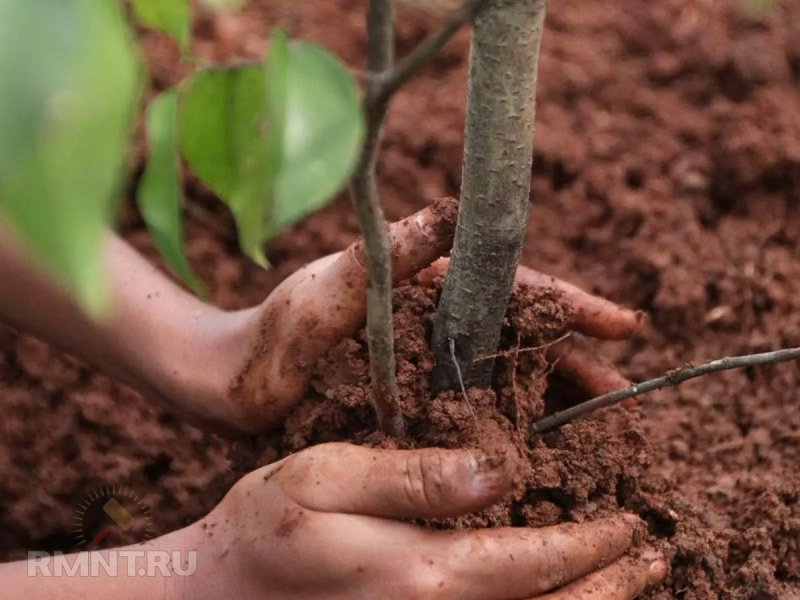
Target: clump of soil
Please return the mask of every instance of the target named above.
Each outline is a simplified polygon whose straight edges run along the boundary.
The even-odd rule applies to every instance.
[[[570,425],[557,432],[532,439],[529,433],[531,423],[545,414],[547,378],[552,369],[542,350],[529,351],[563,335],[571,310],[556,290],[516,289],[504,325],[494,384],[489,390],[469,389],[469,404],[460,393],[445,392],[431,398],[429,383],[435,359],[429,348],[433,320],[441,287],[424,288],[411,283],[395,290],[394,307],[400,401],[410,437],[401,444],[412,447],[432,446],[449,448],[480,447],[492,453],[510,453],[520,466],[515,493],[508,501],[477,514],[438,523],[443,526],[474,527],[511,526],[543,526],[569,521],[579,521],[628,507],[629,498],[640,491],[639,481],[648,462],[647,445],[632,416],[621,409],[608,411],[602,417]],[[371,397],[367,343],[363,330],[358,337],[344,340],[316,365],[311,386],[314,392],[288,416],[281,440],[266,451],[270,460],[317,443],[342,440],[394,448],[398,444],[376,432]]]
[[[557,290],[515,289],[504,325],[494,384],[489,390],[470,389],[469,405],[459,393],[445,392],[431,398],[429,382],[435,360],[429,346],[441,285],[441,280],[432,287],[421,287],[411,281],[395,290],[393,306],[401,405],[410,438],[399,443],[377,432],[371,397],[368,350],[364,331],[337,344],[314,368],[310,394],[289,415],[282,430],[259,440],[260,458],[244,466],[247,471],[318,443],[345,441],[382,447],[480,447],[490,452],[510,454],[520,466],[513,494],[502,503],[472,515],[426,523],[438,527],[476,528],[506,526],[536,527],[588,520],[623,510],[637,512],[649,525],[646,543],[660,547],[672,559],[673,577],[669,590],[696,588],[719,594],[728,589],[718,552],[725,553],[724,544],[716,543],[691,505],[664,480],[647,472],[652,460],[650,447],[635,412],[615,407],[542,436],[531,437],[529,424],[545,415],[547,404],[565,405],[577,398],[548,398],[548,377],[552,370],[542,351],[524,351],[545,345],[564,333],[571,311]],[[761,536],[790,550],[792,532],[777,530]],[[749,538],[736,541],[747,546]]]

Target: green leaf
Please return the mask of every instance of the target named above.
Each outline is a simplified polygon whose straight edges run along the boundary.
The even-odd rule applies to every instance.
[[[181,152],[192,170],[207,186],[230,206],[236,220],[242,249],[259,264],[266,265],[266,260],[261,249],[261,215],[268,200],[269,189],[257,180],[270,170],[265,144],[266,112],[266,70],[259,65],[223,70],[206,70],[196,73],[183,91],[179,107],[179,136]]]
[[[355,85],[347,70],[327,51],[308,43],[288,44],[283,32],[277,31],[272,37],[268,62],[263,66],[249,66],[226,70],[204,70],[193,75],[182,95],[179,110],[180,151],[194,173],[230,206],[235,217],[243,250],[261,264],[266,264],[261,250],[263,243],[281,229],[296,222],[328,202],[346,181],[357,159],[363,134],[363,120]]]
[[[135,17],[144,25],[163,32],[174,38],[182,52],[186,52],[189,46],[191,27],[191,15],[188,0],[131,0],[131,4]]]
[[[200,296],[208,296],[206,291],[189,264],[183,249],[184,235],[182,213],[182,199],[177,148],[177,91],[169,90],[154,100],[147,110],[146,123],[149,149],[147,167],[139,184],[137,196],[139,208],[156,245],[165,261],[178,277]]]
[[[117,3],[86,0],[38,0],[19,2],[0,2],[0,155],[0,213],[15,228],[35,259],[65,285],[87,311],[99,318],[108,307],[101,250],[105,232],[115,214],[125,151],[129,143],[134,111],[140,90],[140,72],[135,49]]]
[[[326,50],[313,44],[303,42],[290,45],[287,79],[287,107],[281,169],[277,180],[273,211],[269,231],[270,235],[295,222],[325,205],[345,184],[358,157],[363,135],[363,118],[354,82],[348,71]]]

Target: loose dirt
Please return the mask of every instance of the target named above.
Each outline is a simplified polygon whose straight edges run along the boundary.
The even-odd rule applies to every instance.
[[[690,362],[800,344],[800,1],[777,1],[760,19],[748,18],[739,2],[669,0],[659,3],[589,3],[566,0],[551,3],[541,65],[531,217],[523,262],[650,315],[648,331],[630,342],[597,344],[631,379],[645,379]],[[672,569],[668,582],[646,598],[800,599],[800,368],[792,364],[715,375],[650,395],[629,411],[614,409],[531,442],[524,425],[554,406],[576,400],[569,386],[544,377],[550,368],[537,352],[498,360],[495,391],[470,394],[481,424],[480,444],[511,447],[529,462],[513,498],[498,507],[444,526],[537,525],[588,519],[624,507],[648,521],[651,539],[669,553]],[[206,513],[236,478],[236,471],[256,449],[264,462],[312,443],[338,439],[380,444],[368,406],[364,338],[345,339],[317,367],[309,396],[269,440],[231,444],[192,428],[94,370],[25,335],[0,328],[0,560],[19,558],[29,549],[72,549],[73,506],[99,484],[125,484],[145,496],[161,533],[178,527]],[[465,31],[395,101],[378,171],[389,217],[406,216],[440,195],[457,195],[460,175],[468,38]],[[258,302],[287,275],[306,262],[342,248],[357,235],[356,221],[345,197],[279,237],[268,249],[274,270],[262,273],[238,254],[229,216],[199,184],[189,181],[186,191],[195,209],[188,225],[190,258],[212,290],[214,302],[231,310]],[[197,23],[197,51],[212,60],[260,54],[268,28],[281,23],[295,35],[322,41],[356,69],[364,68],[363,2],[352,0],[258,1],[238,17]],[[453,446],[477,443],[471,416],[459,393],[428,400],[426,374],[432,366],[426,343],[436,292],[407,284],[394,295],[403,407],[417,443]],[[520,331],[523,347],[551,339],[565,318],[557,297],[520,298],[541,320],[520,319],[520,305],[512,306],[504,344],[512,348]],[[142,33],[154,93],[186,73],[174,49],[155,33]],[[436,20],[401,10],[397,46],[405,54],[435,28]],[[133,244],[156,260],[138,214],[127,206],[120,229]],[[141,171],[141,146],[131,170]]]

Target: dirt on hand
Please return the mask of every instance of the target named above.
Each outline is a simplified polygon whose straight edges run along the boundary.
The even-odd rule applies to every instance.
[[[531,214],[522,262],[650,315],[648,331],[631,342],[599,344],[600,351],[632,380],[644,380],[686,363],[800,344],[800,1],[778,0],[760,17],[745,16],[740,3],[669,0],[659,3],[550,3],[540,68]],[[417,444],[451,446],[476,444],[514,449],[531,467],[520,475],[515,497],[491,510],[440,526],[538,525],[593,518],[625,507],[646,519],[650,537],[671,559],[671,573],[666,583],[645,598],[788,600],[800,597],[800,409],[800,370],[796,363],[718,374],[650,395],[631,410],[612,409],[531,441],[524,426],[537,416],[577,399],[569,381],[545,378],[550,365],[536,352],[498,359],[494,391],[469,394],[481,426],[479,441],[468,409],[460,394],[444,394],[428,402],[426,373],[432,366],[427,341],[437,291],[406,285],[394,295],[402,406]],[[374,432],[363,338],[344,339],[317,367],[309,399],[296,409],[284,429],[265,439],[230,444],[185,425],[104,376],[26,336],[2,328],[0,335],[0,559],[22,558],[27,550],[71,550],[74,508],[84,494],[103,484],[126,485],[145,496],[161,534],[195,520],[213,507],[236,478],[231,466],[249,466],[255,453],[265,462],[309,444],[337,439],[386,444]],[[464,31],[394,100],[379,169],[383,200],[392,220],[413,213],[435,197],[459,194],[468,38]],[[252,306],[302,264],[344,248],[358,234],[355,218],[345,197],[275,239],[267,253],[275,269],[263,273],[239,255],[229,216],[199,183],[187,184],[189,202],[203,208],[188,221],[188,253],[221,307]],[[319,40],[357,69],[364,68],[363,4],[347,0],[290,2],[257,0],[240,15],[198,21],[196,51],[210,60],[259,56],[271,26],[286,25],[294,36]],[[142,33],[151,76],[151,95],[184,75],[176,49],[158,33]],[[503,347],[517,347],[516,332],[522,330],[531,346],[562,327],[558,298],[538,298],[529,305],[543,314],[539,332],[512,320]],[[398,52],[405,54],[438,26],[436,19],[398,10]],[[126,238],[156,260],[139,216],[128,207],[121,223]]]

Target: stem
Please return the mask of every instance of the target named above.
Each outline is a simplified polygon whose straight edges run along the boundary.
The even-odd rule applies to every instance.
[[[366,133],[361,155],[351,182],[351,193],[364,244],[369,282],[367,293],[367,338],[370,356],[370,371],[374,404],[380,428],[386,433],[395,437],[404,437],[404,424],[397,403],[399,392],[397,385],[392,305],[391,245],[385,222],[376,181],[375,169],[384,121],[393,94],[415,73],[430,61],[459,28],[471,20],[484,0],[470,0],[445,23],[442,28],[393,69],[394,29],[391,0],[370,0],[367,16],[368,46],[366,88],[364,107],[366,118]]]
[[[364,244],[369,282],[367,293],[367,336],[370,358],[370,371],[374,406],[381,430],[390,435],[401,438],[404,434],[404,424],[397,405],[398,395],[392,314],[391,247],[376,183],[375,166],[385,117],[388,105],[388,97],[382,101],[378,97],[379,83],[371,77],[366,83],[364,105],[366,116],[366,133],[361,155],[351,182],[351,193]],[[370,74],[383,74],[391,67],[393,59],[394,29],[391,0],[370,0],[367,16],[368,46],[367,67]]]
[[[698,365],[674,370],[661,377],[636,384],[626,388],[605,394],[535,422],[531,427],[531,435],[539,434],[553,429],[596,410],[610,406],[629,398],[670,386],[676,386],[688,380],[719,371],[785,362],[800,359],[800,348],[787,349],[756,354],[722,358]]]
[[[432,382],[434,391],[458,388],[457,372],[449,358],[448,339],[455,339],[456,353],[468,386],[489,387],[495,360],[475,360],[496,352],[528,221],[538,61],[546,4],[546,0],[489,0],[476,19],[472,39],[461,203],[454,245],[434,326],[433,347],[437,360]]]
[[[431,36],[400,62],[392,71],[385,74],[379,81],[379,98],[388,98],[393,94],[424,66],[433,59],[453,36],[465,25],[473,20],[487,0],[465,0],[462,6],[448,18],[437,33]]]

